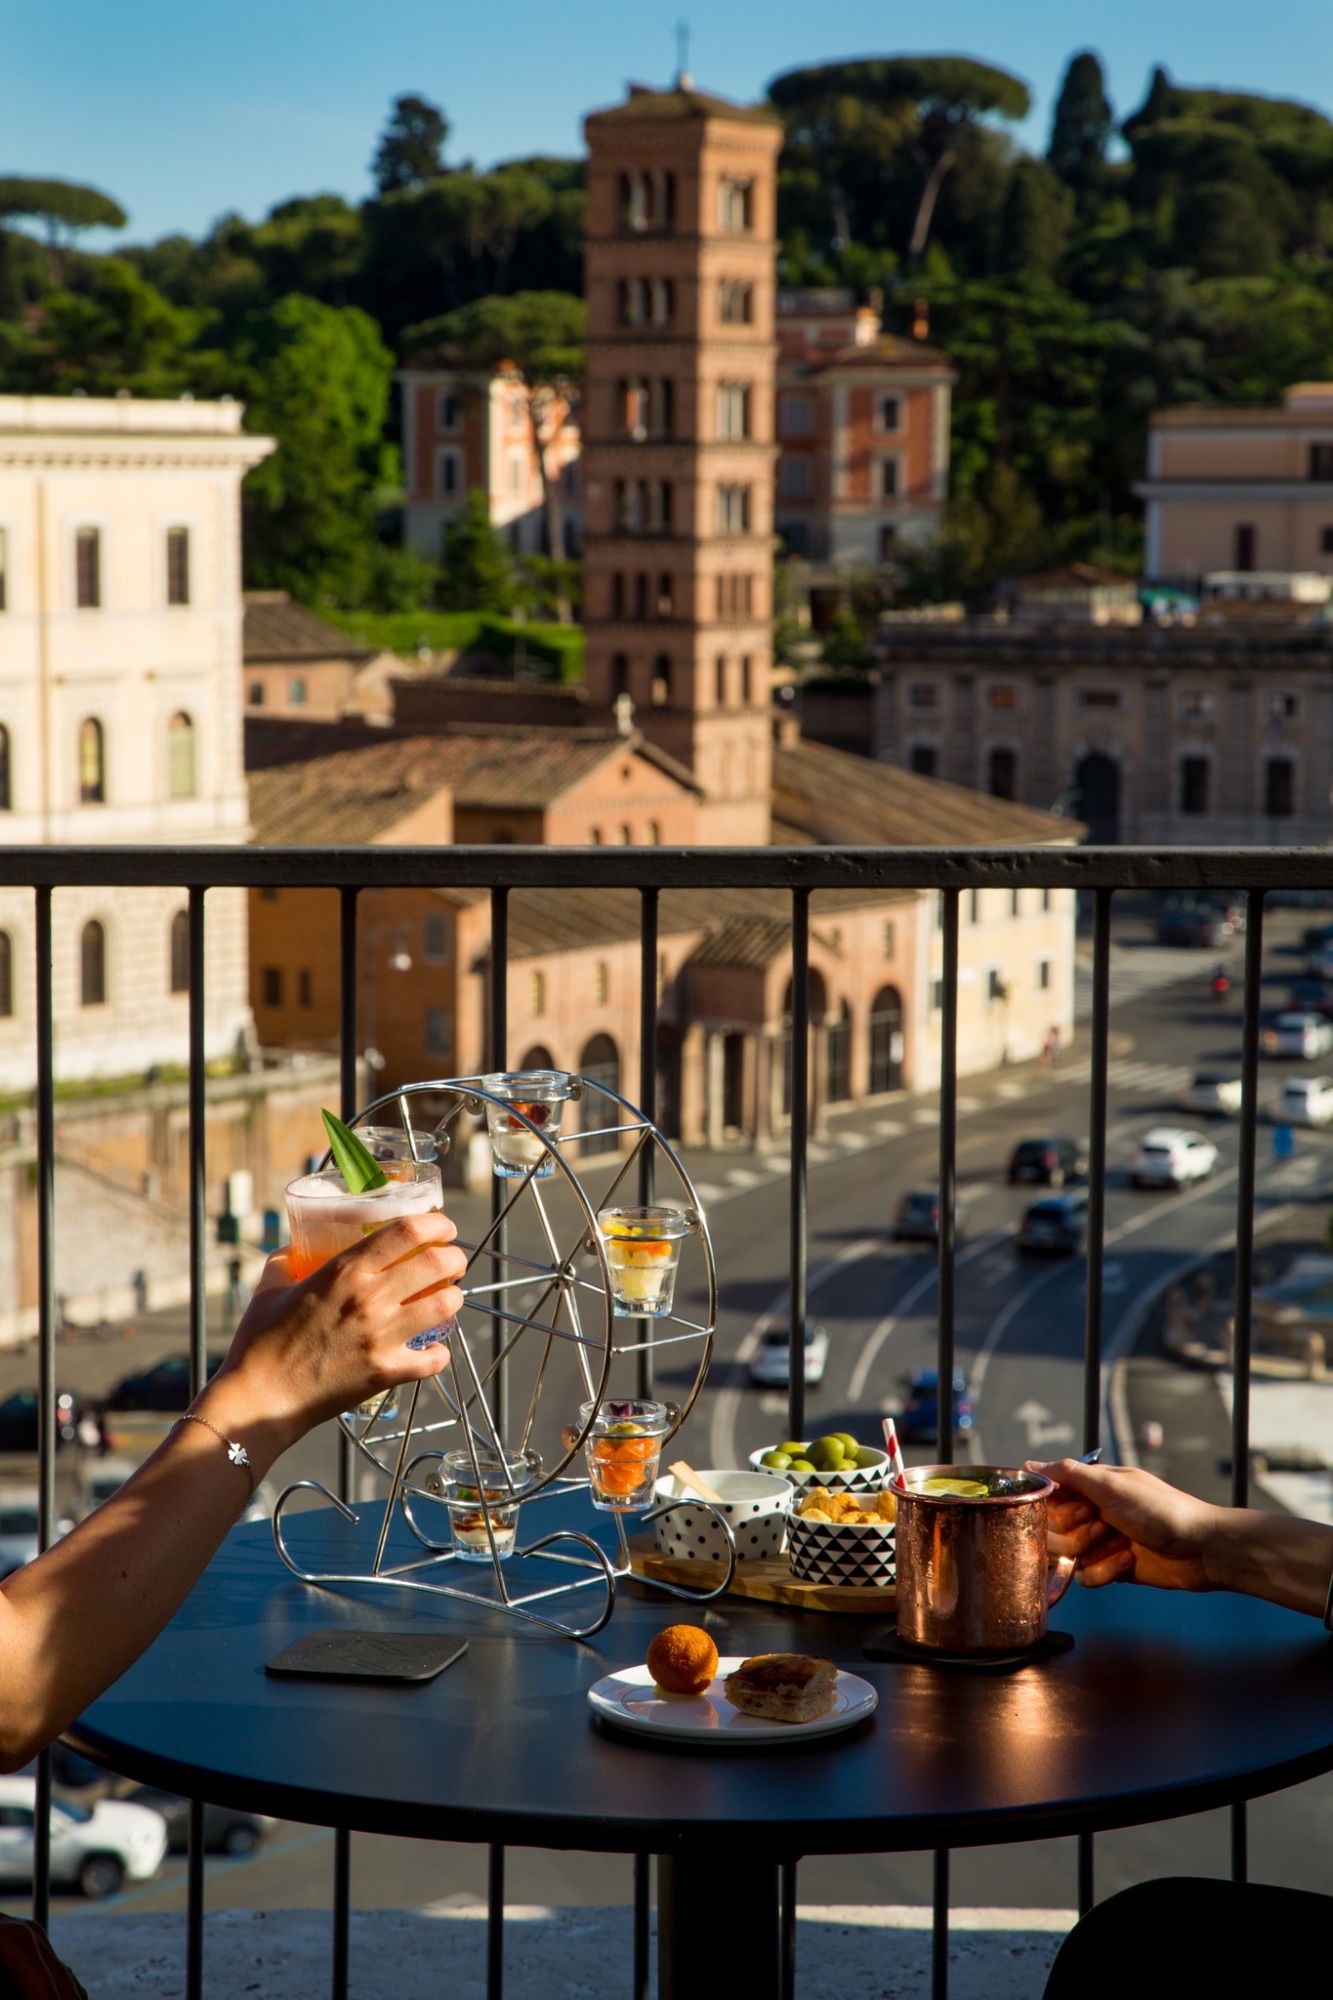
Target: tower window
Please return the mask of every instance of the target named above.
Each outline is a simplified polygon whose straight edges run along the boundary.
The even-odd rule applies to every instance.
[[[752,665],[751,656],[746,655],[741,658],[741,701],[743,705],[748,706],[752,703]]]
[[[740,383],[721,383],[718,389],[718,438],[723,441],[740,441],[750,437],[751,394],[749,385]]]
[[[672,688],[672,672],[671,661],[667,655],[661,654],[653,662],[651,686],[651,698],[653,705],[664,706],[670,703]]]
[[[168,796],[173,799],[193,798],[196,792],[195,753],[195,728],[191,717],[182,711],[170,717],[168,728]]]
[[[722,230],[734,233],[747,232],[751,229],[753,212],[752,185],[750,180],[727,176],[719,183],[719,205],[718,212],[719,226]]]
[[[746,325],[751,323],[753,304],[753,287],[749,283],[724,278],[720,283],[719,294],[719,318],[721,323],[729,325]]]
[[[75,566],[76,604],[78,608],[99,608],[102,602],[101,541],[100,531],[95,528],[78,529],[75,539]]]
[[[675,289],[673,281],[669,278],[660,278],[654,281],[652,289],[652,315],[654,323],[660,326],[670,325],[674,316]]]
[[[673,579],[670,573],[663,572],[659,575],[656,608],[658,618],[669,618],[673,615],[674,601],[674,590]]]
[[[718,655],[715,662],[715,705],[720,708],[726,706],[726,698],[727,664],[725,655]]]
[[[1270,758],[1265,765],[1265,813],[1270,817],[1287,817],[1293,815],[1295,808],[1295,769],[1293,761],[1287,758]]]
[[[719,532],[747,532],[750,525],[750,486],[741,484],[725,483],[718,486],[718,508],[717,519]]]
[[[625,578],[622,572],[613,572],[610,579],[611,617],[618,619],[624,616],[625,596]]]
[[[658,385],[658,430],[663,437],[671,437],[674,432],[674,382],[669,378],[663,378]]]
[[[1209,812],[1210,764],[1207,758],[1200,756],[1185,756],[1180,761],[1180,810],[1182,814],[1194,816],[1205,815]]]
[[[612,696],[615,697],[628,692],[629,672],[628,656],[622,652],[617,652],[612,655],[611,670]]]
[[[168,606],[186,606],[191,602],[190,581],[190,533],[186,527],[176,527],[168,530],[166,538],[166,593]]]

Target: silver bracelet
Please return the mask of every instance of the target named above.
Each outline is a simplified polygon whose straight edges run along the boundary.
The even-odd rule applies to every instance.
[[[249,1482],[250,1497],[253,1498],[258,1482],[253,1471],[249,1455],[242,1443],[227,1438],[223,1432],[207,1418],[196,1413],[188,1412],[179,1419],[179,1423],[192,1422],[199,1424],[210,1430],[225,1446],[229,1461],[245,1473]]]

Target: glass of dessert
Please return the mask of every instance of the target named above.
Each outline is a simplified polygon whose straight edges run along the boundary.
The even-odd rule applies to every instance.
[[[610,1272],[614,1313],[618,1316],[665,1317],[671,1313],[682,1241],[699,1227],[694,1213],[680,1206],[661,1204],[610,1208],[598,1212],[598,1225],[605,1247]]]
[[[490,1562],[493,1555],[502,1562],[514,1554],[521,1499],[540,1469],[540,1462],[530,1453],[504,1454],[478,1446],[475,1455],[464,1449],[444,1454],[441,1470],[441,1496],[449,1512],[455,1556],[462,1561]]]
[[[580,1430],[593,1419],[585,1444],[593,1505],[609,1511],[628,1511],[653,1505],[663,1439],[670,1433],[680,1415],[674,1405],[642,1399],[626,1399],[584,1404],[580,1411]]]
[[[555,1171],[551,1148],[559,1140],[564,1107],[574,1094],[574,1081],[567,1072],[536,1070],[524,1072],[486,1075],[480,1081],[491,1100],[486,1105],[487,1125],[492,1148],[494,1174],[500,1178],[547,1178]]]

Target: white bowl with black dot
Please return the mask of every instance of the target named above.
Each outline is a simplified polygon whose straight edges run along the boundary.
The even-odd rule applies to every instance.
[[[794,1492],[791,1483],[773,1474],[700,1469],[700,1475],[721,1497],[721,1505],[714,1508],[680,1485],[673,1474],[654,1483],[654,1506],[675,1502],[653,1522],[657,1554],[680,1561],[725,1562],[727,1554],[726,1536],[718,1515],[724,1516],[735,1540],[738,1563],[779,1557],[785,1546],[788,1509]]]

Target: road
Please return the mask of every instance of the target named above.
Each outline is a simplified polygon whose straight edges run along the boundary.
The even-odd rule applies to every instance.
[[[1028,1133],[1087,1131],[1088,1063],[1078,1048],[1060,1069],[1025,1068],[962,1081],[959,1105],[959,1180],[966,1213],[957,1284],[957,1350],[978,1411],[973,1456],[1000,1464],[1070,1448],[1081,1430],[1082,1260],[1041,1261],[1016,1255],[1012,1233],[1031,1192],[1007,1187],[1002,1170],[1014,1140]],[[900,1192],[934,1180],[938,1109],[928,1098],[837,1117],[813,1149],[810,1182],[810,1311],[831,1334],[825,1382],[809,1392],[807,1432],[847,1428],[877,1439],[880,1412],[898,1409],[905,1376],[934,1362],[936,1283],[933,1253],[887,1242],[886,1222]],[[1130,1189],[1125,1169],[1134,1144],[1151,1123],[1177,1122],[1173,1101],[1195,1067],[1239,1059],[1239,1005],[1219,1005],[1207,990],[1212,958],[1149,946],[1142,920],[1116,924],[1107,1197],[1106,1348],[1112,1355],[1142,1321],[1144,1304],[1190,1260],[1227,1241],[1235,1220],[1236,1130],[1225,1122],[1212,1129],[1221,1157],[1212,1178],[1185,1193],[1164,1195]],[[680,1440],[693,1464],[726,1467],[786,1435],[785,1395],[750,1387],[746,1363],[765,1327],[784,1315],[788,1190],[785,1160],[701,1155],[689,1161],[709,1205],[721,1279],[717,1350],[708,1385]],[[420,1904],[447,1894],[484,1894],[485,1852],[477,1849],[357,1837],[352,1895],[361,1906]],[[209,1863],[210,1905],[306,1906],[327,1901],[331,1842],[321,1830],[282,1826],[254,1861]],[[1258,1877],[1327,1888],[1319,1860],[1333,1828],[1333,1781],[1319,1781],[1252,1809],[1252,1869]],[[1073,1901],[1073,1848],[1057,1841],[958,1856],[952,1893],[958,1903],[1067,1907]],[[1226,1869],[1227,1819],[1219,1815],[1107,1836],[1098,1842],[1100,1891],[1153,1874]],[[928,1901],[929,1862],[916,1856],[805,1863],[801,1899],[827,1903]],[[515,1850],[509,1867],[511,1899],[529,1903],[623,1901],[630,1893],[629,1865]],[[1325,1193],[1333,1176],[1333,1135],[1300,1135],[1294,1160],[1279,1166],[1264,1143],[1259,1170],[1259,1228],[1274,1228]],[[1136,1377],[1132,1425],[1160,1412],[1175,1427],[1188,1397],[1217,1400],[1210,1381],[1163,1367]],[[127,1365],[127,1352],[84,1344],[62,1353],[61,1380],[94,1391]],[[1280,1000],[1304,913],[1278,913],[1270,921],[1265,1002]],[[184,1862],[172,1862],[161,1878],[119,1899],[141,1910],[181,1906]],[[333,1478],[333,1448],[326,1434],[299,1446],[276,1476]],[[133,1363],[181,1344],[181,1317],[165,1316],[133,1342]],[[0,1358],[0,1395],[31,1374],[31,1360]],[[484,1226],[484,1203],[452,1201],[464,1236]],[[1268,1097],[1291,1065],[1271,1064],[1262,1079]],[[1183,1456],[1169,1467],[1178,1478],[1203,1461]],[[608,1183],[610,1167],[587,1174],[594,1194]],[[1220,1434],[1211,1401],[1201,1432]]]

